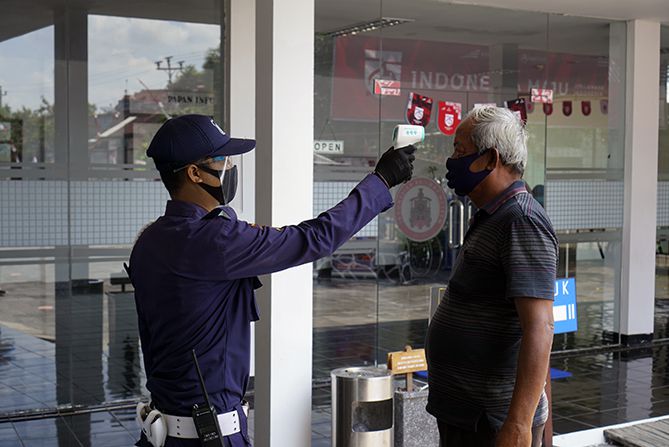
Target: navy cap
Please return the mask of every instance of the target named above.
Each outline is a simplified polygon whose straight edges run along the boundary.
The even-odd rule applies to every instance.
[[[232,138],[221,129],[211,117],[203,115],[191,114],[177,117],[170,119],[163,124],[153,138],[147,151],[147,155],[153,159],[158,170],[167,169],[177,169],[187,164],[209,157],[242,154],[254,149],[256,144],[255,140]]]

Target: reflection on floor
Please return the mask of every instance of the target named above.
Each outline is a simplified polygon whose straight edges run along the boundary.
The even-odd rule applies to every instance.
[[[0,418],[0,446],[115,446],[132,445],[137,433],[132,409],[93,412],[88,414],[72,416],[57,415],[44,419],[24,421],[8,418],[7,413],[20,409],[53,408],[57,406],[57,387],[61,376],[56,374],[53,344],[3,327],[0,334],[0,412],[6,414]],[[572,375],[552,382],[553,392],[554,432],[564,433],[605,425],[669,414],[669,344],[644,350],[608,352],[592,355],[560,357],[552,360],[552,367]],[[315,330],[315,342],[328,348],[314,353],[314,372],[312,437],[314,446],[325,446],[330,444],[330,385],[324,380],[318,380],[318,375],[329,373],[334,358],[339,365],[363,364],[372,360],[374,355],[375,336],[383,348],[378,350],[379,356],[408,335],[418,347],[425,325],[418,320],[401,323],[382,323],[376,331],[373,326]],[[90,394],[86,387],[77,386],[77,393]],[[106,374],[102,385],[107,390],[110,386],[109,379]]]
[[[94,284],[83,287],[81,293],[61,302],[56,288],[2,286],[9,292],[0,301],[0,320],[12,322],[11,327],[0,322],[0,446],[111,446],[132,445],[137,433],[132,409],[94,412],[74,416],[54,410],[65,405],[89,406],[114,401],[140,399],[146,391],[135,324],[136,319],[131,292],[106,292]],[[392,282],[333,280],[318,282],[314,289],[313,413],[312,430],[314,447],[330,445],[330,396],[329,373],[333,368],[385,362],[387,352],[400,350],[407,344],[422,348],[427,326],[429,283],[398,286]],[[583,355],[554,355],[552,367],[568,373],[566,378],[553,381],[555,433],[562,433],[669,413],[669,346],[664,345],[643,351],[622,351]],[[579,332],[572,334],[555,336],[554,351],[616,343],[609,333],[614,317],[613,302],[597,296],[578,296]],[[669,337],[669,297],[666,291],[669,275],[658,276],[655,334],[657,339]],[[19,411],[33,411],[50,408],[54,417],[27,421],[7,417]],[[603,295],[609,292],[583,286]]]

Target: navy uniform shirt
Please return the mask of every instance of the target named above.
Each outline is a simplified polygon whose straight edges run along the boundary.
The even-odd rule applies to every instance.
[[[427,410],[440,420],[467,430],[474,431],[480,418],[484,416],[495,430],[499,430],[506,418],[515,383],[518,357],[522,333],[514,299],[521,297],[553,300],[558,253],[558,242],[550,221],[541,205],[527,192],[522,181],[517,181],[492,201],[477,212],[467,232],[464,243],[456,260],[446,292],[429,326],[426,344],[426,351],[429,368],[429,390]],[[533,422],[534,426],[543,424],[547,417],[547,397],[542,394]]]
[[[370,174],[339,204],[315,218],[295,225],[278,228],[259,226],[238,220],[234,211],[228,207],[221,207],[209,212],[190,202],[168,201],[165,215],[143,230],[137,239],[130,258],[130,273],[135,292],[141,342],[147,378],[147,387],[157,408],[166,414],[190,416],[193,404],[204,402],[190,350],[195,349],[211,401],[220,414],[238,408],[245,393],[249,375],[250,345],[250,323],[259,318],[253,290],[261,286],[257,276],[274,272],[312,261],[332,253],[378,214],[392,206],[392,199],[388,189],[378,177]],[[249,445],[244,433],[231,436],[232,445]]]

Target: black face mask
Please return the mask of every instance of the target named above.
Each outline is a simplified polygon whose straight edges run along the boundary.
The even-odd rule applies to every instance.
[[[234,199],[237,190],[238,176],[237,166],[234,166],[230,169],[226,171],[215,170],[207,166],[198,165],[199,168],[208,173],[218,178],[221,182],[221,186],[212,186],[205,183],[199,183],[197,184],[222,205],[227,205]]]
[[[485,151],[482,153],[475,153],[455,159],[448,157],[446,165],[448,171],[446,175],[447,183],[448,187],[455,190],[456,194],[462,196],[467,195],[493,171],[486,168],[479,172],[471,172],[469,168],[475,161],[485,153]]]

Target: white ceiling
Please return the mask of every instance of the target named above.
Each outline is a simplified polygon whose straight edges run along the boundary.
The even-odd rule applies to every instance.
[[[437,0],[367,0],[362,2],[355,0],[316,0],[316,31],[325,32],[340,29],[354,24],[385,17],[409,19],[414,21],[376,31],[377,35],[389,38],[424,40],[481,45],[488,45],[504,43],[516,44],[523,48],[595,55],[607,55],[609,51],[608,29],[610,21],[595,18],[579,17],[455,4]]]
[[[591,54],[608,54],[608,38],[602,30],[608,27],[607,20],[644,19],[654,20],[669,24],[669,0],[316,0],[316,31],[325,32],[384,17],[414,18],[414,22],[382,30],[381,35],[388,37],[473,43],[482,45],[509,42],[526,47]],[[94,14],[98,14],[211,23],[219,23],[219,7],[221,0],[191,0],[186,4],[181,0],[0,0],[0,41],[52,24],[55,10],[76,7]],[[669,47],[669,27],[663,29],[663,47]],[[547,14],[536,11],[543,11],[566,15]]]
[[[641,19],[656,21],[669,24],[669,0],[435,0],[444,3],[489,6],[499,8],[527,11],[539,11],[571,15],[620,20]]]

